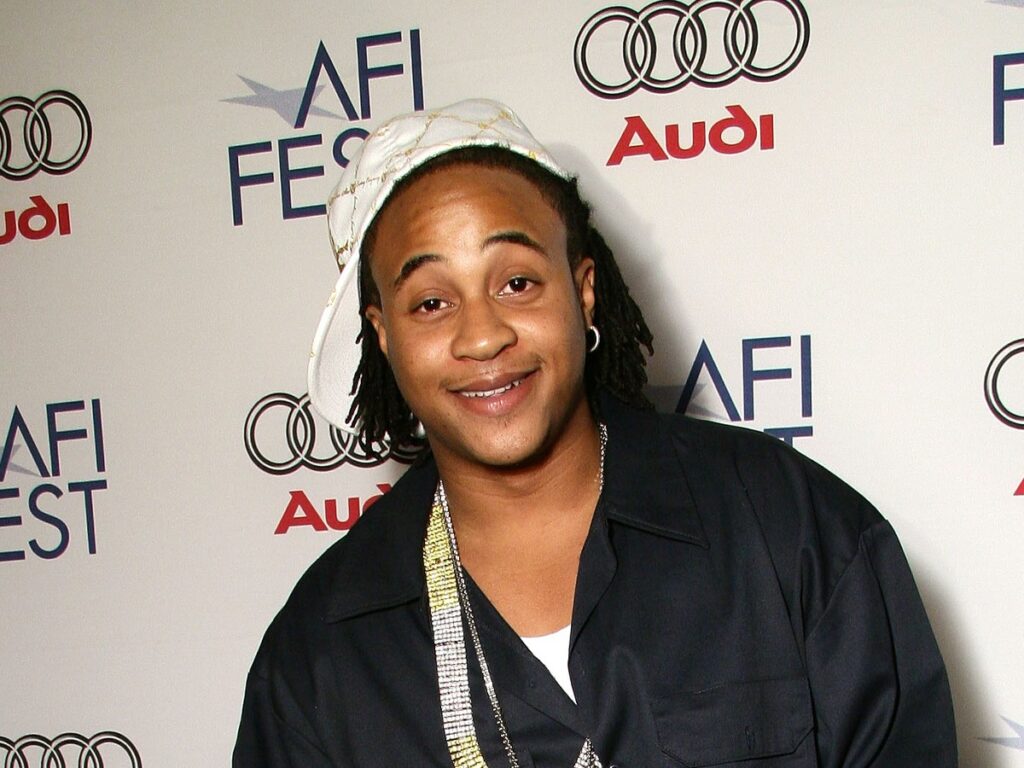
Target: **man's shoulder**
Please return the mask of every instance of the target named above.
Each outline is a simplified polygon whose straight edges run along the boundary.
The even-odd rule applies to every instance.
[[[698,517],[706,531],[737,531],[736,516],[754,515],[758,524],[756,528],[778,559],[792,559],[801,548],[810,547],[821,553],[834,569],[840,570],[856,556],[863,534],[875,525],[887,525],[875,507],[841,478],[778,438],[752,429],[679,415],[650,412],[629,413],[619,424],[633,432],[630,445],[640,452],[645,444],[663,446],[647,454],[645,462],[629,460],[646,481],[672,485],[674,495],[691,497]],[[682,485],[667,476],[673,465],[684,479]]]
[[[891,528],[876,508],[857,491],[827,469],[778,438],[750,429],[674,415],[659,419],[671,433],[681,467],[692,490],[699,515],[712,540],[718,535],[740,536],[740,530],[754,534],[747,546],[766,546],[780,583],[793,586],[812,573],[817,589],[805,583],[803,589],[818,596],[815,610],[821,610],[844,572],[874,535],[893,536]],[[741,524],[744,519],[757,521],[753,527]]]
[[[810,461],[782,440],[760,431],[741,426],[697,418],[681,413],[639,409],[626,405],[613,396],[608,396],[602,400],[603,410],[618,428],[629,432],[632,443],[657,444],[662,436],[668,435],[675,441],[691,447],[685,455],[703,463],[714,462],[756,462],[770,458],[774,461],[800,464]]]
[[[394,487],[368,508],[346,535],[335,542],[313,562],[299,579],[268,629],[264,641],[264,652],[271,647],[297,641],[308,647],[311,636],[323,634],[322,628],[328,624],[412,599],[423,589],[418,557],[429,510],[430,490],[436,482],[436,471],[430,461],[410,469],[395,483]]]
[[[696,448],[688,454],[705,469],[712,465],[734,471],[750,494],[765,499],[805,502],[850,514],[857,518],[859,527],[869,525],[879,519],[877,511],[862,495],[834,473],[781,439],[760,431],[739,426],[703,420],[677,414],[669,414],[664,417],[677,440]]]

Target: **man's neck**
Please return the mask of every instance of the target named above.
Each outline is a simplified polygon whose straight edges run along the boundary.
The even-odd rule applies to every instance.
[[[568,517],[583,516],[589,521],[598,497],[601,466],[601,451],[599,429],[588,409],[582,409],[566,426],[562,434],[544,454],[526,465],[513,467],[490,467],[466,462],[450,457],[437,456],[439,470],[448,497],[453,519],[460,542],[495,542],[528,539],[531,532],[538,534]]]
[[[496,469],[438,459],[463,565],[513,630],[523,636],[537,636],[557,630],[570,622],[580,555],[589,530],[600,491],[601,445],[599,429],[587,408],[580,421],[563,430],[561,438],[539,460],[522,467]]]

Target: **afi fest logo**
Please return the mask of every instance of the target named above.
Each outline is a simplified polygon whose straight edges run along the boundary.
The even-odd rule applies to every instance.
[[[574,44],[574,64],[579,81],[594,95],[606,99],[621,99],[641,90],[657,94],[671,94],[689,85],[718,89],[742,78],[759,83],[776,80],[792,72],[802,60],[809,44],[810,26],[807,12],[799,0],[657,0],[638,11],[624,6],[608,7],[592,15],[582,26]],[[694,121],[686,129],[675,123],[664,125],[662,142],[642,115],[626,116],[626,124],[606,164],[619,165],[625,157],[646,156],[653,160],[692,159],[709,150],[722,154],[737,154],[755,147],[764,151],[774,148],[774,114],[749,115],[742,105],[726,105],[727,116],[708,126],[707,119]]]
[[[1008,427],[1024,430],[1024,338],[1008,343],[994,355],[986,369],[984,384],[985,399],[993,415]],[[1024,496],[1024,479],[1022,479],[1015,492],[1015,496]]]
[[[1005,144],[1005,112],[1006,102],[1024,100],[1024,87],[1012,88],[1006,88],[1007,69],[1013,67],[1018,78],[1024,77],[1024,52],[995,55],[993,59],[993,144],[997,146]]]
[[[325,163],[331,162],[343,169],[354,150],[369,133],[364,126],[348,126],[333,135],[306,130],[307,119],[311,116],[355,123],[372,120],[372,94],[382,91],[391,96],[401,92],[408,99],[406,111],[423,110],[423,73],[419,29],[357,37],[350,55],[343,60],[333,58],[322,40],[313,56],[304,87],[278,89],[239,75],[252,94],[229,98],[224,101],[273,111],[293,129],[302,132],[228,146],[229,176],[233,224],[238,227],[244,224],[243,191],[249,188],[276,185],[283,220],[326,215],[326,190],[320,186],[310,187],[298,182],[325,176]],[[330,110],[317,101],[321,93],[330,84],[335,98]],[[247,198],[259,194],[254,191],[246,194]]]
[[[32,418],[27,419],[19,407],[14,407],[0,453],[0,563],[25,560],[28,549],[37,559],[52,560],[66,553],[74,537],[68,520],[83,520],[87,552],[93,556],[97,553],[96,494],[107,488],[104,437],[100,399],[49,403],[40,411],[28,412]]]
[[[813,417],[811,335],[802,335],[797,338],[786,336],[747,338],[740,341],[740,387],[734,377],[731,388],[707,341],[702,340],[675,407],[676,412],[758,427],[792,446],[795,439],[813,437],[813,427],[809,421]],[[759,394],[762,401],[770,397],[771,414],[767,419],[756,410]],[[738,406],[734,392],[739,392],[742,411]],[[708,383],[712,387],[718,402],[714,402]],[[774,420],[782,418],[786,420],[780,424]],[[719,349],[719,360],[724,359]]]
[[[346,464],[362,468],[379,467],[390,459],[405,464],[412,463],[413,455],[385,444],[371,446],[382,458],[372,455],[353,433],[330,424],[314,414],[308,394],[297,397],[289,393],[277,392],[263,397],[254,404],[247,415],[244,428],[244,444],[249,457],[257,467],[268,474],[281,475],[291,474],[301,468],[319,472],[329,471]],[[368,507],[391,487],[385,483],[379,483],[369,498],[349,497],[339,514],[339,499],[325,499],[322,514],[302,489],[289,491],[289,500],[275,530],[275,534],[287,533],[291,528],[307,526],[318,532],[349,530]]]
[[[88,738],[76,733],[65,733],[51,739],[33,733],[13,740],[0,735],[0,757],[5,768],[144,768],[139,751],[127,737],[112,731],[105,731]]]
[[[0,100],[0,176],[7,180],[19,182],[30,180],[40,173],[57,176],[69,174],[81,165],[88,153],[92,138],[91,118],[83,102],[74,94],[64,90],[51,90],[33,99],[22,96],[10,96]],[[30,205],[20,210],[4,210],[0,245],[10,244],[19,234],[26,240],[42,240],[56,233],[62,236],[71,234],[70,206],[64,201],[54,206],[41,195],[28,195]]]

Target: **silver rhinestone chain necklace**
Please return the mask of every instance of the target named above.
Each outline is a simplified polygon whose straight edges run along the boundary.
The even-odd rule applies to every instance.
[[[431,614],[441,702],[442,720],[449,751],[455,768],[488,768],[479,747],[472,718],[465,639],[462,627],[464,616],[481,672],[486,692],[510,768],[519,768],[519,763],[512,745],[480,639],[470,600],[443,482],[438,482],[423,552]],[[582,747],[573,768],[603,768],[589,738]],[[599,494],[603,490],[607,432],[606,425],[600,424],[600,443]]]

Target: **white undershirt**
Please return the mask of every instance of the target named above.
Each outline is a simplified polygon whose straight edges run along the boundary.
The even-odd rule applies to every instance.
[[[568,660],[570,633],[571,626],[567,626],[550,634],[533,637],[521,637],[524,643],[537,659],[541,661],[572,701],[576,702],[568,670]]]

